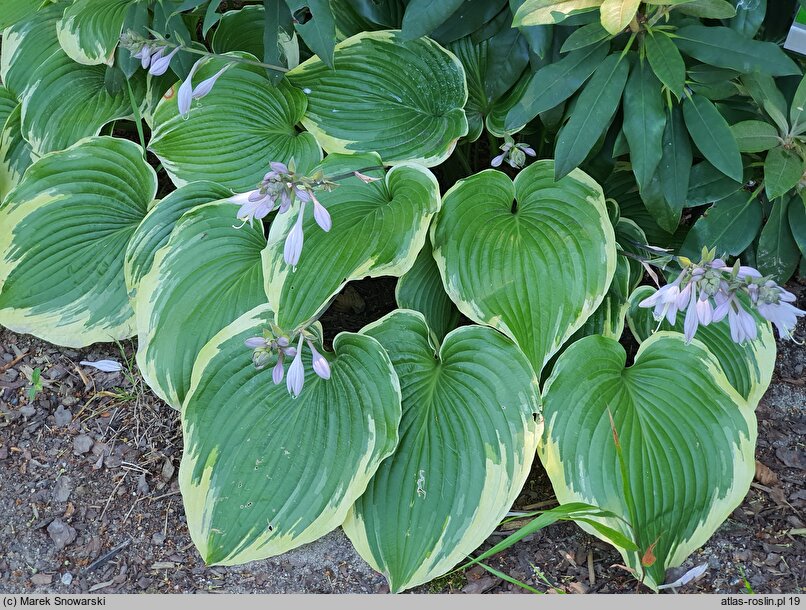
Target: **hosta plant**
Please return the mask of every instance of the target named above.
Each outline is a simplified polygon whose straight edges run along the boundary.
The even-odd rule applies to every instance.
[[[399,592],[427,582],[562,518],[615,545],[633,576],[653,590],[712,534],[744,497],[753,476],[757,405],[771,379],[776,350],[772,327],[789,339],[802,312],[782,283],[796,273],[804,250],[804,91],[799,60],[777,46],[782,20],[762,0],[754,10],[728,0],[427,2],[151,0],[0,1],[0,325],[70,347],[136,337],[139,370],[154,392],[181,415],[184,448],[180,481],[190,534],[207,564],[234,564],[281,554],[342,526],[360,555]],[[319,321],[350,281],[392,276],[398,308],[345,333]],[[539,457],[560,504],[482,555],[473,554],[509,512]]]

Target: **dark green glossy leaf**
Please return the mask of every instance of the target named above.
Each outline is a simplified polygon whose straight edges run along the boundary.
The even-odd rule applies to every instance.
[[[629,74],[629,63],[618,54],[612,54],[606,58],[596,70],[589,83],[581,93],[568,121],[559,133],[555,153],[555,178],[560,179],[582,163],[598,139],[607,128],[620,103],[622,94]]]
[[[800,259],[800,251],[791,232],[788,213],[788,207],[793,204],[798,205],[802,204],[798,195],[791,198],[783,198],[773,203],[771,213],[761,232],[757,252],[757,268],[764,275],[772,275],[777,283],[784,284],[794,274]]]
[[[333,67],[334,50],[336,42],[336,33],[333,13],[329,0],[286,0],[286,4],[293,15],[298,11],[307,7],[311,16],[305,23],[296,23],[295,28],[308,47],[328,66]]]
[[[662,32],[654,32],[650,35],[645,37],[644,42],[647,59],[656,75],[664,85],[678,97],[682,95],[685,78],[685,65],[678,49],[666,34]]]
[[[693,207],[718,201],[736,192],[742,187],[742,183],[735,181],[718,170],[707,161],[703,161],[693,166],[690,173],[689,188],[685,207]]]
[[[651,178],[658,166],[663,154],[662,141],[666,120],[666,116],[659,82],[645,62],[640,62],[633,66],[624,91],[624,135],[629,145],[632,167],[639,185],[645,185]]]
[[[404,39],[412,40],[429,34],[439,26],[450,19],[451,15],[463,4],[464,0],[411,0],[408,4],[404,15],[402,29]]]
[[[696,94],[684,99],[683,110],[686,126],[692,139],[705,157],[709,161],[718,169],[735,180],[741,181],[743,176],[743,168],[742,161],[738,146],[729,126],[711,101]]]
[[[679,222],[681,211],[685,205],[687,196],[693,157],[688,134],[684,125],[683,114],[679,106],[675,106],[672,111],[667,113],[667,121],[663,139],[664,152],[659,167],[660,190],[670,209],[669,214],[657,218],[659,225],[669,231],[674,231]]]
[[[735,138],[740,151],[748,153],[761,152],[772,149],[781,143],[776,128],[765,121],[751,120],[743,121],[731,126],[731,130]]]
[[[603,61],[608,52],[608,45],[602,44],[570,53],[560,61],[552,63],[537,71],[532,77],[522,98],[507,114],[505,125],[507,130],[517,131],[542,112],[552,109],[567,99],[577,91]]]
[[[762,205],[757,199],[752,199],[749,193],[740,191],[717,202],[706,211],[695,223],[689,232],[679,254],[698,259],[703,247],[716,248],[718,255],[738,256],[753,242],[762,224]]]
[[[757,71],[774,76],[800,75],[800,69],[783,51],[776,43],[748,39],[732,29],[725,27],[712,27],[700,25],[689,25],[678,30],[674,40],[679,49],[686,54],[698,60],[715,66],[734,69],[744,73]]]
[[[804,163],[802,158],[795,152],[780,146],[769,151],[764,163],[764,173],[765,187],[768,198],[772,200],[782,196],[797,185],[804,171]]]

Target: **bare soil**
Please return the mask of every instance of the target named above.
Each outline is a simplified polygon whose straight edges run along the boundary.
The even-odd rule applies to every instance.
[[[95,345],[82,351],[62,348],[0,328],[0,592],[200,593],[240,592],[291,593],[372,593],[389,591],[384,580],[358,556],[340,530],[283,556],[236,567],[206,567],[196,552],[188,534],[176,476],[183,448],[178,414],[152,396],[133,364],[134,342]],[[702,578],[679,592],[754,593],[801,593],[806,579],[806,491],[803,486],[806,463],[806,348],[788,341],[780,344],[775,378],[759,407],[758,476],[744,501],[708,543],[670,577],[707,561],[709,568]],[[542,591],[577,593],[646,592],[621,567],[618,553],[570,523],[551,526],[489,561],[492,567]],[[326,329],[356,330],[394,308],[392,279],[353,283],[336,299],[323,320]],[[415,592],[520,593],[525,592],[478,567],[445,577],[419,588]],[[514,509],[535,505],[552,506],[553,491],[539,463]],[[122,373],[104,373],[78,364],[81,360],[114,359],[129,365]],[[35,369],[40,369],[42,387],[31,400],[29,394]],[[495,532],[486,545],[497,542],[509,532]],[[797,283],[790,290],[806,293]]]

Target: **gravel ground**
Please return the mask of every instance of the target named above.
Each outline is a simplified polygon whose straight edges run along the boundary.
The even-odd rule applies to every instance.
[[[195,593],[240,592],[387,593],[386,581],[358,557],[340,530],[283,556],[236,567],[206,567],[190,542],[177,481],[182,445],[178,415],[152,395],[131,363],[135,343],[96,345],[84,350],[70,350],[0,328],[0,592],[81,593]],[[696,552],[677,573],[707,561],[710,567],[702,578],[679,592],[758,593],[800,593],[806,580],[806,492],[803,487],[806,458],[803,441],[806,429],[806,348],[786,342],[780,345],[775,379],[758,408],[759,430],[757,479],[743,503],[703,548]],[[548,593],[647,592],[617,566],[621,557],[611,548],[566,522],[539,532],[489,562],[499,570]],[[358,328],[363,322],[350,316],[377,317],[388,305],[388,282],[355,284],[329,313],[332,328]],[[525,592],[478,567],[420,586],[415,592],[516,593]],[[534,505],[551,506],[553,493],[539,464],[515,508]],[[113,359],[130,364],[123,372],[105,373],[80,365],[79,361]],[[41,373],[41,388],[30,398],[37,368]],[[487,544],[496,543],[506,532],[495,532]],[[789,288],[804,293],[802,285]],[[376,306],[379,288],[384,294]]]

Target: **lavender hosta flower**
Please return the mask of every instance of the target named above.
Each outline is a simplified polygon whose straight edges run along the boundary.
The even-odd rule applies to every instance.
[[[177,47],[167,55],[164,55],[165,48],[161,47],[151,56],[149,73],[154,76],[162,76],[167,71],[174,56],[179,52],[180,48]]]
[[[277,363],[273,369],[272,374],[273,384],[278,385],[282,382],[284,375],[284,366],[283,364],[284,354],[281,352],[278,357]]]
[[[198,70],[208,58],[202,58],[195,62],[190,71],[188,76],[180,87],[177,96],[178,109],[180,114],[184,119],[188,118],[189,113],[193,100],[198,100],[209,94],[218,78],[229,68],[231,64],[226,65],[214,75],[204,80],[195,87],[192,84],[192,80]]]
[[[141,60],[141,67],[144,69],[148,68],[151,62],[152,58],[152,50],[150,45],[144,44],[137,53],[133,53],[132,57]]]
[[[311,350],[312,358],[313,371],[321,378],[326,380],[330,378],[331,374],[330,366],[326,358],[318,352],[311,341],[306,342]]]
[[[295,398],[301,393],[304,382],[304,369],[302,361],[302,352],[303,336],[301,333],[296,355],[288,371],[287,380],[287,388],[290,394]]]
[[[332,220],[330,214],[326,209],[312,193],[311,195],[314,206],[314,217],[316,222],[324,232],[329,232],[332,227]]]
[[[797,297],[771,281],[767,281],[758,291],[758,295],[754,301],[759,314],[765,319],[775,325],[780,338],[792,338],[791,332],[797,323],[797,318],[806,314],[806,312],[792,305]]]
[[[255,336],[249,338],[244,341],[244,345],[249,348],[253,349],[264,348],[268,348],[269,344],[264,337]]]
[[[533,148],[526,143],[515,143],[511,136],[506,135],[504,144],[499,147],[502,152],[491,160],[491,167],[498,167],[505,161],[513,168],[518,169],[524,166],[526,160],[526,156],[535,157],[536,153]]]
[[[257,190],[233,196],[228,200],[241,205],[237,213],[237,218],[244,223],[251,223],[253,219],[261,219],[267,216],[274,208],[274,201],[268,196],[262,194]]]
[[[303,230],[302,225],[304,209],[304,203],[300,208],[296,222],[287,236],[284,246],[284,259],[287,265],[296,266],[300,258],[304,240]]]
[[[684,321],[684,334],[686,343],[690,343],[692,340],[696,332],[700,322],[698,315],[696,306],[697,296],[696,288],[693,283],[689,283],[686,288],[689,292],[690,297],[688,302],[686,305],[687,309]]]
[[[682,279],[683,275],[682,272],[674,281],[662,287],[652,295],[639,303],[639,307],[654,307],[653,316],[656,321],[660,321],[665,318],[672,326],[675,322],[678,309],[677,300],[680,293],[679,285]]]
[[[737,302],[729,308],[728,317],[732,340],[737,343],[741,344],[747,340],[751,341],[757,339],[757,327],[754,318]]]

